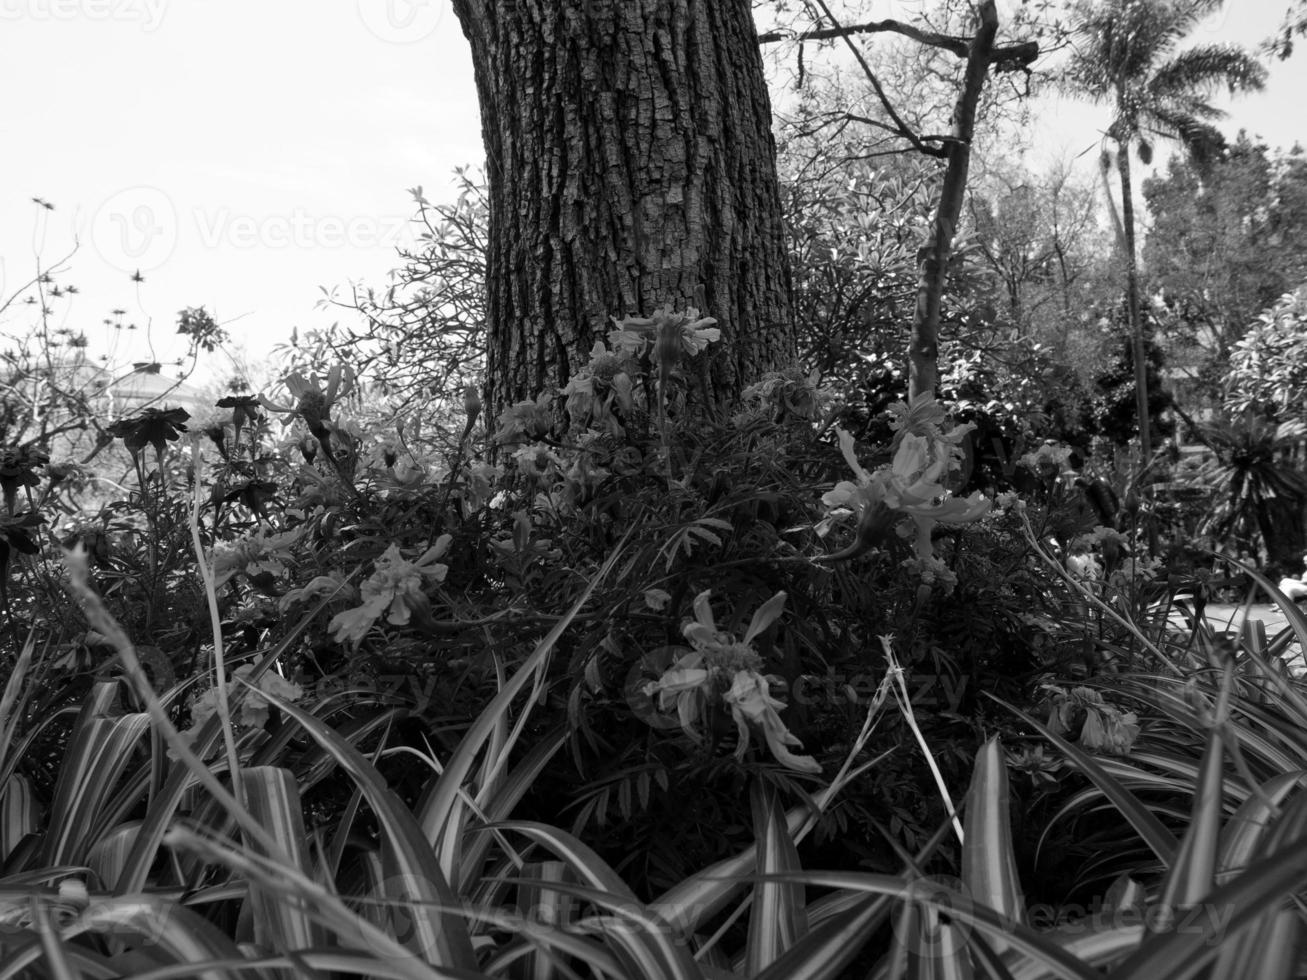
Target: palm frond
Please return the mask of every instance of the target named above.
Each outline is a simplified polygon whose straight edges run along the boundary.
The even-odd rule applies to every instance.
[[[1155,99],[1164,100],[1195,95],[1197,93],[1212,94],[1216,89],[1225,88],[1232,92],[1260,91],[1264,86],[1267,75],[1266,68],[1255,58],[1235,45],[1203,45],[1182,52],[1158,68],[1147,83],[1148,92]]]
[[[1167,106],[1153,106],[1141,125],[1142,128],[1157,135],[1179,142],[1196,165],[1202,168],[1214,159],[1226,145],[1226,140],[1220,130],[1181,107]]]

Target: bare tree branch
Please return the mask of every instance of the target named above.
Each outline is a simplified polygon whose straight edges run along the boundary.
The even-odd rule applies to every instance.
[[[921,30],[911,25],[890,19],[862,24],[816,29],[804,32],[774,31],[759,35],[758,44],[775,43],[788,40],[793,41],[826,40],[873,33],[897,33],[925,45],[944,49],[961,58],[965,58],[967,53],[967,39]]]
[[[843,39],[865,74],[892,123],[897,127],[898,134],[909,141],[916,150],[926,155],[941,158],[946,157],[946,151],[941,148],[926,145],[907,125],[895,110],[878,78],[873,71],[861,51],[846,34]],[[814,0],[828,21],[834,24],[839,24],[824,0]]]
[[[768,32],[758,36],[759,45],[789,41],[800,42],[835,39],[875,33],[896,33],[924,45],[945,50],[960,58],[969,57],[969,38],[926,31],[894,19],[887,19],[856,25],[838,26],[801,32],[782,30]],[[1007,72],[1027,68],[1040,55],[1038,42],[1029,41],[994,47],[989,61],[996,72]]]

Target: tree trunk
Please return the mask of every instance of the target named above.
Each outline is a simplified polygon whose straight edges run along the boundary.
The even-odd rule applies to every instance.
[[[1140,304],[1131,174],[1128,141],[1119,141],[1117,159],[1121,185],[1122,233],[1126,267],[1128,312],[1130,321],[1136,391],[1136,407],[1141,444],[1142,465],[1147,466],[1152,457],[1151,426],[1146,357]]]
[[[938,381],[938,342],[942,310],[942,300],[949,259],[962,210],[967,183],[976,111],[991,62],[998,23],[995,0],[984,0],[979,7],[980,25],[969,46],[962,89],[954,108],[945,175],[930,240],[922,251],[917,299],[909,351],[909,392],[911,397],[923,393],[935,394]]]
[[[610,328],[609,317],[697,306],[716,319],[724,337],[704,355],[715,398],[728,399],[759,373],[795,363],[790,279],[776,172],[770,108],[749,0],[554,0],[454,0],[453,7],[471,44],[487,158],[490,212],[487,266],[487,402],[491,412],[568,380]]]

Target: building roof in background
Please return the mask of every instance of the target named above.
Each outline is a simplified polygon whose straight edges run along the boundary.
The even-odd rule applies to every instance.
[[[163,408],[182,407],[193,415],[209,405],[209,398],[196,387],[166,374],[138,371],[114,373],[101,366],[88,362],[83,362],[74,367],[75,375],[91,396],[104,394],[110,401],[110,411],[115,415],[129,414],[145,407]]]

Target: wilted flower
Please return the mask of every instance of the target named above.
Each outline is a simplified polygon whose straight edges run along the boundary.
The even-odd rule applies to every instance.
[[[408,625],[414,613],[425,614],[429,608],[429,601],[423,590],[428,581],[443,581],[449,568],[435,561],[447,551],[453,538],[445,533],[415,561],[410,562],[402,557],[397,545],[393,544],[377,559],[374,572],[361,586],[362,605],[335,615],[328,626],[337,642],[358,644],[377,620],[384,616],[391,625]]]
[[[122,438],[127,449],[135,458],[148,443],[155,448],[157,455],[162,456],[168,442],[179,440],[181,433],[187,431],[186,423],[191,416],[184,408],[166,409],[146,408],[138,415],[118,420],[107,427],[107,432],[113,436]]]
[[[919,560],[933,557],[931,534],[937,523],[963,524],[975,521],[989,512],[992,503],[978,492],[967,498],[953,498],[944,481],[958,464],[960,436],[938,434],[936,405],[918,398],[911,412],[900,402],[903,412],[898,420],[897,447],[892,462],[869,474],[856,458],[854,439],[845,430],[836,429],[841,449],[858,481],[842,481],[822,497],[823,504],[832,511],[846,510],[854,514],[858,523],[855,546],[830,559],[855,557],[869,550],[885,521],[885,509],[910,517],[916,525],[914,548]]]
[[[1136,713],[1123,711],[1113,706],[1105,704],[1087,708],[1085,721],[1078,740],[1084,748],[1117,755],[1128,755],[1141,730]]]
[[[500,426],[493,436],[495,442],[504,445],[514,445],[522,442],[540,439],[549,433],[553,425],[553,417],[551,409],[552,396],[550,392],[544,391],[533,401],[528,400],[516,403],[503,411],[500,417]]]
[[[1091,688],[1081,686],[1073,688],[1069,693],[1060,688],[1052,688],[1050,694],[1050,707],[1047,725],[1055,734],[1067,734],[1074,730],[1076,723],[1080,722],[1079,742],[1084,748],[1120,755],[1127,754],[1141,731],[1135,712],[1123,712],[1120,708],[1105,701],[1101,693]]]
[[[301,686],[288,681],[274,671],[265,671],[251,687],[246,689],[233,720],[238,725],[252,728],[265,726],[269,716],[269,703],[259,692],[265,693],[280,700],[293,702],[304,696]],[[183,734],[193,737],[197,730],[217,711],[218,693],[216,688],[211,687],[191,700],[190,706],[192,726]],[[235,679],[246,680],[253,671],[253,666],[248,664],[236,668],[232,675]]]
[[[246,424],[255,425],[260,421],[259,409],[261,404],[260,399],[253,395],[244,394],[225,396],[216,402],[217,407],[231,409],[231,421],[238,439],[242,429]]]
[[[566,396],[566,408],[574,426],[578,427],[594,422],[613,435],[622,433],[622,426],[612,412],[615,405],[628,413],[633,407],[633,383],[626,367],[626,359],[622,354],[609,352],[601,341],[596,341],[592,349],[589,363],[574,376],[562,390],[561,394]]]
[[[819,387],[819,371],[815,368],[806,376],[795,368],[782,372],[769,372],[759,381],[744,389],[741,396],[746,402],[753,401],[759,402],[769,408],[777,421],[790,418],[806,421],[816,420],[821,414],[824,407],[833,397],[829,390]]]
[[[35,473],[36,469],[48,463],[49,457],[47,453],[35,446],[18,446],[0,450],[0,487],[7,510],[12,514],[16,504],[16,498],[19,487],[29,488],[39,485],[39,479]]]
[[[785,726],[777,712],[786,706],[770,695],[770,685],[775,679],[761,674],[762,660],[750,644],[781,615],[786,597],[784,591],[776,594],[756,611],[742,640],[717,629],[709,602],[710,593],[706,590],[694,599],[695,620],[685,625],[683,633],[694,649],[677,660],[659,679],[644,686],[644,693],[651,697],[657,694],[662,711],[675,704],[682,729],[693,739],[700,740],[696,724],[706,713],[712,697],[719,694],[730,711],[740,733],[735,755],[742,759],[749,743],[750,722],[762,730],[764,739],[776,760],[789,768],[803,772],[818,773],[821,767],[812,757],[794,755],[788,748],[802,744]]]

